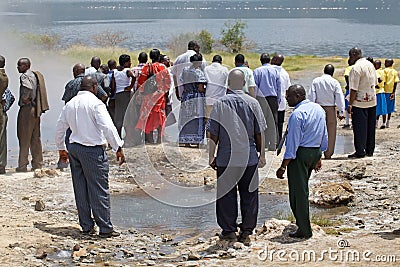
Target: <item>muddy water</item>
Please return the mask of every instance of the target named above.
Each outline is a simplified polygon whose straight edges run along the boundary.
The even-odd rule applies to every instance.
[[[218,227],[215,214],[215,203],[192,208],[184,208],[168,205],[158,201],[143,193],[138,194],[124,195],[114,195],[111,199],[112,218],[113,224],[122,229],[126,228],[145,229],[155,231],[176,231],[185,235],[189,234],[207,233],[212,234],[218,231]],[[259,225],[269,219],[285,217],[290,211],[287,195],[276,195],[260,194],[259,199],[259,208],[258,223]],[[311,213],[317,214],[318,216],[329,217],[345,213],[349,210],[340,208],[324,209],[315,207],[311,207]],[[215,197],[215,190],[205,191],[203,194],[192,195],[192,198],[201,200],[205,197],[211,198]],[[240,222],[240,211],[238,221]]]

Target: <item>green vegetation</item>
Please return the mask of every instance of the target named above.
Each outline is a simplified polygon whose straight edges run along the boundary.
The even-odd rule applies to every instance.
[[[221,31],[222,39],[220,40],[221,44],[227,48],[230,53],[238,53],[242,51],[244,47],[245,39],[245,34],[244,29],[248,26],[243,22],[237,19],[234,23],[230,22],[231,21],[227,22],[224,23],[224,27]]]
[[[324,229],[325,233],[331,235],[339,235],[343,233],[349,233],[355,230],[358,230],[355,228],[350,228],[352,227],[345,228],[347,227],[341,228],[333,228],[329,227],[329,228]]]
[[[28,33],[22,35],[26,40],[39,48],[42,48],[46,50],[54,50],[58,48],[59,48],[60,44],[61,37],[59,35],[53,34],[34,34]]]
[[[205,30],[203,30],[198,33],[183,33],[173,37],[172,38],[168,43],[168,49],[173,56],[178,56],[178,55],[187,51],[187,45],[189,41],[194,40],[198,41],[199,44],[201,48],[201,53],[204,54],[208,54],[212,52],[213,45],[214,41],[212,37],[211,33]]]
[[[93,34],[92,39],[98,47],[115,47],[120,44],[127,40],[129,38],[122,32],[116,32],[109,30],[107,30],[97,34]]]

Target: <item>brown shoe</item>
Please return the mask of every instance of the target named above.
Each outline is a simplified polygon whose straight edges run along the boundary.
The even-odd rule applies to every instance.
[[[28,171],[26,166],[24,167],[18,167],[16,168],[16,172],[27,172]]]
[[[104,238],[109,238],[116,237],[120,236],[120,232],[118,232],[114,230],[110,231],[112,232],[104,233],[99,233],[99,237]]]

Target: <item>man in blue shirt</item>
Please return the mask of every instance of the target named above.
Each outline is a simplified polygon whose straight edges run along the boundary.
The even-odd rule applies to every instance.
[[[261,108],[257,100],[245,93],[242,89],[245,84],[245,74],[239,68],[230,72],[228,76],[228,93],[214,104],[207,127],[210,138],[209,161],[211,167],[217,170],[217,201],[216,205],[217,221],[222,230],[220,238],[225,240],[236,241],[238,207],[237,200],[237,187],[239,191],[242,222],[239,226],[240,230],[239,241],[246,245],[250,245],[250,236],[256,226],[258,211],[258,175],[257,166],[262,168],[265,164],[264,135],[263,135],[266,125]],[[214,155],[217,143],[218,149],[216,159]]]
[[[321,159],[322,151],[326,150],[328,146],[328,138],[325,119],[325,112],[321,106],[306,99],[305,89],[300,85],[296,84],[289,87],[286,97],[288,103],[290,107],[294,107],[294,110],[289,119],[288,124],[288,130],[286,142],[286,149],[282,163],[280,167],[276,172],[277,178],[283,178],[286,168],[288,168],[288,178],[290,206],[296,219],[297,231],[289,234],[290,237],[303,238],[310,238],[312,233],[309,215],[309,194],[308,181],[313,169],[317,172],[321,167]]]
[[[269,150],[275,150],[276,148],[278,138],[277,134],[278,118],[278,107],[281,100],[281,80],[279,71],[270,64],[270,57],[268,53],[263,53],[260,57],[260,61],[262,66],[254,70],[254,79],[257,87],[256,90],[256,97],[260,104],[262,108],[265,117],[267,121],[268,126],[266,134],[266,144]]]

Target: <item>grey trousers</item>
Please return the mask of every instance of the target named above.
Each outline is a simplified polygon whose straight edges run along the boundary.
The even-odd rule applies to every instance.
[[[89,231],[94,225],[94,221],[98,226],[101,233],[109,233],[114,229],[110,219],[110,198],[108,178],[109,168],[108,158],[104,148],[101,146],[90,147],[81,145],[76,143],[69,143],[69,156],[75,199],[78,212],[79,221],[82,231]],[[93,222],[92,213],[94,218]]]
[[[2,116],[2,121],[0,129],[0,169],[3,168],[5,168],[7,164],[7,132],[6,130],[8,118],[7,114],[4,112],[0,111],[0,116]]]
[[[29,163],[28,157],[30,149],[32,158],[31,164],[33,169],[37,169],[42,167],[43,161],[40,126],[40,118],[35,117],[35,108],[30,105],[20,107],[18,114],[17,121],[17,135],[19,142],[19,151],[18,168],[26,168]]]

